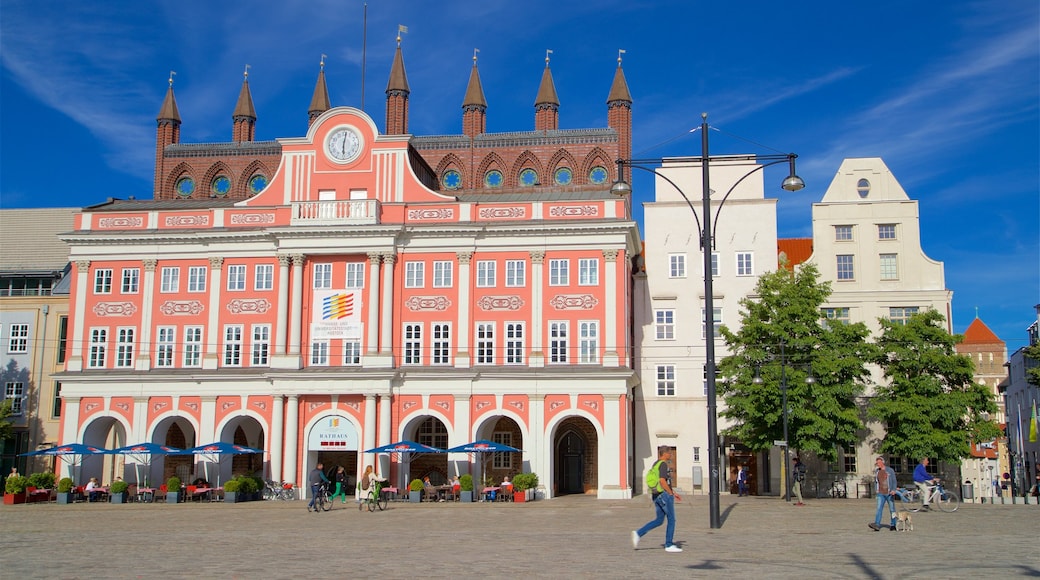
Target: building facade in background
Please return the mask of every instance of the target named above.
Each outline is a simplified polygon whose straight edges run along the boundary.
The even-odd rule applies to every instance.
[[[957,353],[970,357],[975,367],[974,378],[976,383],[984,385],[998,403],[997,417],[990,417],[999,425],[1004,427],[1006,422],[1006,413],[999,394],[1000,386],[1007,378],[1006,364],[1007,358],[1007,350],[1006,343],[994,334],[980,318],[976,318],[969,325],[963,334],[964,340],[955,346]],[[976,498],[991,498],[999,494],[999,487],[994,485],[994,481],[1001,473],[999,463],[1000,454],[1006,453],[1006,440],[1000,439],[971,445],[971,457],[964,460],[961,465],[961,482],[971,482],[971,487]]]

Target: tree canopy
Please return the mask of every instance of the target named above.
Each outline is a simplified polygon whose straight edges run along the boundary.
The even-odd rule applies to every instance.
[[[881,319],[882,332],[877,342],[879,349],[877,361],[887,380],[887,384],[879,385],[869,405],[868,415],[882,422],[886,430],[879,447],[879,452],[916,458],[928,457],[944,461],[958,461],[970,455],[970,442],[990,441],[1001,434],[997,425],[984,414],[994,417],[998,409],[992,395],[986,387],[974,382],[974,366],[969,357],[956,353],[954,346],[963,337],[951,335],[944,327],[944,316],[930,309],[911,316],[904,324]]]
[[[820,282],[817,267],[808,263],[791,272],[783,268],[761,276],[752,295],[741,299],[742,312],[740,329],[735,333],[724,325],[720,331],[731,353],[719,363],[719,390],[727,407],[719,414],[733,422],[724,432],[736,437],[756,452],[771,447],[774,441],[783,439],[783,381],[785,377],[788,413],[788,443],[791,448],[810,452],[832,461],[837,459],[837,448],[856,445],[863,426],[856,400],[865,390],[869,373],[866,365],[876,357],[874,347],[866,341],[869,331],[863,323],[847,324],[822,319],[821,308],[831,294],[829,281]],[[814,382],[805,382],[810,373]]]

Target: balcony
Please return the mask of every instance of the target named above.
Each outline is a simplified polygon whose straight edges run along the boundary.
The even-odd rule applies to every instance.
[[[291,226],[320,226],[361,225],[378,224],[379,202],[373,199],[364,200],[341,200],[294,202],[292,206]]]

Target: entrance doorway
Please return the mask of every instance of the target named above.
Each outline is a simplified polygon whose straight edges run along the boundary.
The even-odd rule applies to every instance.
[[[741,445],[734,445],[730,450],[728,456],[728,486],[731,494],[737,495],[739,491],[737,483],[737,475],[741,465],[745,465],[747,469],[748,483],[748,491],[749,495],[759,495],[758,480],[757,455],[749,449]]]

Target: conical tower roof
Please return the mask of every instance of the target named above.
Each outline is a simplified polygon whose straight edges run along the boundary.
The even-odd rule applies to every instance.
[[[619,58],[617,67],[610,91],[606,103],[621,102],[631,103],[632,99],[621,64],[621,59]]]
[[[388,93],[395,91],[409,93],[410,91],[405,70],[400,42],[398,42],[386,91]]]
[[[547,104],[560,105],[558,98],[549,64],[549,59],[547,55],[546,60],[546,65],[544,70],[536,100],[535,105]]]
[[[473,106],[486,107],[487,103],[483,92],[476,61],[476,56],[474,56],[474,62],[472,67],[464,100],[463,107]]]
[[[180,123],[181,121],[172,86],[173,82],[172,74],[169,80],[169,86],[160,111],[157,117],[157,121],[170,120]]]
[[[256,119],[256,115],[248,83],[248,73],[246,71],[238,99],[232,116],[237,118],[244,117],[252,119]]]
[[[331,105],[322,63],[321,67],[308,111],[309,115],[316,116],[330,109]]]

